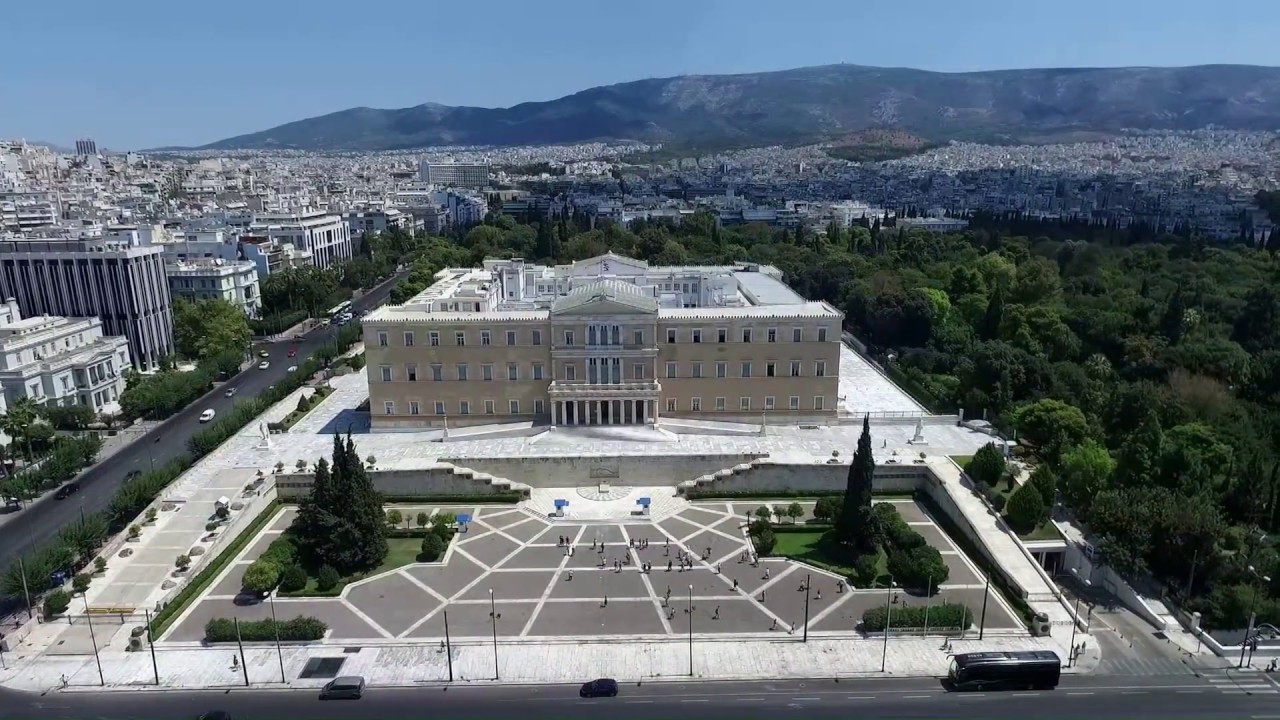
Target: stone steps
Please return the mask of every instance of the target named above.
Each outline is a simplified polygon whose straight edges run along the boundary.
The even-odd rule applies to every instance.
[[[768,457],[752,458],[752,460],[719,470],[713,473],[706,474],[692,480],[681,482],[677,487],[682,494],[691,488],[696,488],[751,471],[768,461]]]

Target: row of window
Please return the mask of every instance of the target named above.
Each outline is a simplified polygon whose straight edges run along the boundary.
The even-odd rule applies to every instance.
[[[738,378],[765,377],[804,377],[802,361],[789,361],[785,367],[776,362],[764,362],[763,375],[757,374],[758,368],[751,362],[740,362]],[[602,384],[622,382],[621,364],[619,358],[601,359],[590,358],[588,365],[588,382]],[[704,378],[703,362],[689,362],[689,374],[681,376],[679,362],[666,362],[666,378]],[[444,382],[444,364],[430,364],[426,378],[436,382]],[[506,380],[511,381],[523,380],[520,363],[508,363],[506,367]],[[454,365],[454,379],[458,381],[472,380],[469,364]],[[419,380],[418,365],[408,363],[404,368],[404,380],[415,383]],[[392,365],[380,365],[380,372],[383,383],[397,380],[395,369]],[[562,366],[561,379],[576,382],[576,364],[566,363]],[[633,363],[630,380],[646,380],[645,363]],[[480,381],[491,381],[495,379],[495,365],[481,364]],[[532,363],[529,378],[536,381],[545,379],[543,363]],[[715,361],[715,378],[727,378],[729,362]],[[826,361],[815,361],[812,377],[826,377]],[[611,360],[612,364],[606,364],[604,360]]]
[[[703,412],[701,397],[694,397],[689,399],[688,411],[693,412]],[[749,396],[744,396],[739,399],[739,411],[752,411],[753,398]],[[673,413],[678,412],[678,402],[676,398],[665,398],[665,412]],[[825,396],[814,396],[812,402],[812,410],[821,411],[825,408]],[[764,401],[764,410],[768,411],[777,410],[775,396],[765,396]],[[717,396],[714,400],[714,411],[721,412],[726,411],[726,398]],[[800,396],[789,396],[788,409],[793,411],[800,410]]]
[[[422,404],[414,399],[407,402],[408,416],[422,415]],[[471,415],[473,409],[471,401],[466,400],[458,401],[457,415]],[[744,396],[739,398],[738,411],[753,411],[753,397]],[[432,414],[440,416],[448,414],[447,404],[443,401],[435,401],[432,405]],[[688,412],[703,412],[703,406],[701,397],[689,398]],[[494,400],[484,400],[482,406],[484,415],[496,415],[496,405]],[[714,402],[714,409],[717,413],[726,411],[728,400],[724,397],[715,397]],[[517,415],[521,413],[521,405],[519,400],[512,399],[508,401],[508,414]],[[801,410],[801,396],[790,396],[788,400],[788,409],[794,411]],[[823,411],[825,407],[825,396],[814,396],[812,400],[812,410]],[[674,413],[679,411],[677,398],[666,398],[665,403],[666,412]],[[396,402],[389,400],[383,403],[384,415],[396,415]],[[763,409],[767,411],[776,410],[776,398],[772,396],[765,396]],[[545,410],[544,400],[536,398],[533,402],[533,414],[543,414]]]
[[[739,377],[745,378],[760,377],[803,377],[803,362],[793,360],[788,363],[785,376],[779,369],[780,363],[768,362],[764,363],[764,376],[756,374],[752,362],[741,362]],[[679,373],[679,363],[670,360],[666,365],[666,378],[677,378],[682,377]],[[683,377],[703,378],[703,362],[693,362],[689,363],[691,374]],[[727,378],[728,361],[716,361],[715,366],[715,378]],[[814,372],[813,377],[826,377],[826,361],[815,361],[814,366]]]
[[[418,401],[412,400],[407,402],[408,415],[415,416],[422,414],[422,404]],[[442,401],[435,401],[432,406],[433,414],[442,416],[448,414],[446,402]],[[470,401],[464,400],[458,402],[458,415],[472,415],[472,405]],[[495,400],[483,400],[483,414],[493,416],[496,412]],[[521,405],[519,400],[513,399],[508,401],[508,414],[517,415],[521,413]],[[545,404],[543,399],[535,399],[533,403],[533,414],[541,414],[545,413]],[[383,405],[384,415],[396,415],[396,403],[392,401],[385,401]]]
[[[621,326],[615,325],[587,326],[586,345],[620,345],[622,337]],[[684,331],[689,342],[699,344],[704,342],[704,331],[700,327]],[[427,331],[427,346],[437,347],[441,345],[441,331]],[[666,343],[671,344],[680,342],[681,330],[669,327],[666,331]],[[467,332],[462,330],[453,332],[453,345],[458,346],[467,346]],[[489,330],[480,330],[479,341],[481,346],[493,346],[493,333]],[[505,333],[506,346],[518,346],[518,331],[508,329]],[[721,344],[728,342],[729,328],[719,328],[715,330],[716,343]],[[804,327],[791,328],[791,342],[803,342],[805,336]],[[404,331],[403,336],[403,346],[412,347],[416,345],[416,335],[414,331]],[[741,328],[740,340],[744,343],[752,343],[755,336],[752,328]],[[635,328],[632,332],[632,343],[637,346],[644,345],[644,330]],[[531,346],[543,345],[542,331],[534,328],[530,333]],[[765,332],[766,343],[778,342],[779,328],[768,328]],[[575,346],[575,330],[564,330],[564,346]],[[816,330],[816,342],[827,342],[828,336],[827,328],[819,326]],[[378,344],[382,347],[389,347],[389,332],[378,332]]]

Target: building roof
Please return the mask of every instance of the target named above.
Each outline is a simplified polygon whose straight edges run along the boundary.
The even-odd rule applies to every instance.
[[[574,289],[567,296],[556,299],[551,308],[552,314],[569,312],[597,302],[606,302],[631,308],[637,311],[653,313],[658,310],[658,301],[654,298],[647,296],[642,289],[630,284],[615,280],[601,280]]]

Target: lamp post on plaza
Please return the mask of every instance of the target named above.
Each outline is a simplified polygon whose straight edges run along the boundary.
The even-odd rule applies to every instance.
[[[688,639],[689,661],[689,674],[692,678],[694,674],[693,657],[693,637],[692,630],[693,608],[692,597],[693,585],[689,583],[688,588],[689,607],[688,610]]]
[[[491,614],[494,662],[495,672],[495,680],[499,680],[498,648],[496,634],[496,622],[497,616],[493,589],[489,587],[488,591],[491,603]]]
[[[881,672],[885,672],[887,665],[887,653],[889,634],[891,626],[891,610],[893,590],[896,585],[891,574],[890,576],[886,594],[886,621],[884,629],[884,638],[882,654],[882,663]]]

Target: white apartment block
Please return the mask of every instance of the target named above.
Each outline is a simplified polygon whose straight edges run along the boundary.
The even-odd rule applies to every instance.
[[[125,388],[125,370],[130,367],[128,340],[124,337],[104,335],[102,321],[95,317],[70,318],[51,316],[22,317],[16,300],[8,299],[0,307],[0,385],[3,389],[3,401],[10,404],[23,397],[31,397],[42,405],[62,407],[81,405],[91,407],[96,414],[118,411],[118,398]]]
[[[162,248],[142,245],[135,232],[114,236],[110,239],[66,240],[35,239],[0,242],[0,297],[14,298],[25,316],[51,315],[76,318],[99,317],[106,335],[127,337],[129,357],[140,370],[156,369],[161,358],[173,352],[172,308],[168,281],[165,272]]]
[[[326,268],[341,260],[350,259],[353,255],[350,229],[342,216],[315,209],[309,209],[295,212],[259,213],[250,227],[251,235],[264,236],[277,243],[289,243],[300,249],[311,253],[313,263],[318,267]]]
[[[782,283],[780,271],[768,266],[650,266],[642,261],[611,254],[553,268],[511,260],[486,260],[483,268],[441,270],[434,284],[404,304],[380,308],[363,318],[373,428],[399,429],[522,422],[578,425],[655,423],[660,417],[759,423],[763,416],[787,422],[823,421],[837,414],[842,313],[825,302],[808,302]]]
[[[489,186],[490,165],[486,164],[440,163],[421,161],[419,167],[419,178],[422,182],[437,185],[451,187],[465,187],[480,188]]]
[[[240,250],[246,260],[254,264],[260,281],[272,274],[284,270],[313,264],[313,257],[310,251],[302,250],[289,243],[277,243],[264,236],[241,235],[239,239]]]
[[[172,297],[195,301],[215,299],[225,300],[237,306],[249,317],[258,317],[261,309],[261,294],[259,288],[257,266],[251,261],[227,261],[216,258],[167,263],[166,270]]]

